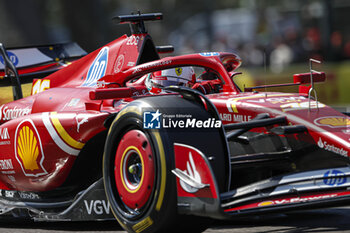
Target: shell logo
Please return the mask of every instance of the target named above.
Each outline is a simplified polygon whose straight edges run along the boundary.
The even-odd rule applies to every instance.
[[[264,201],[266,202],[262,202],[257,205],[260,207],[267,206],[275,204],[273,201]]]
[[[21,167],[23,171],[26,176],[34,176],[36,177],[41,175],[48,174],[47,173],[42,164],[44,160],[44,155],[40,138],[37,130],[34,124],[31,120],[28,119],[21,122],[17,127],[15,135],[16,140],[15,141],[15,156]]]
[[[38,169],[38,166],[36,162],[37,158],[39,155],[39,150],[38,141],[34,135],[33,131],[27,126],[25,126],[19,130],[18,143],[17,149],[19,157],[22,159],[24,168],[32,171]]]
[[[334,128],[343,127],[350,127],[350,119],[345,117],[333,116],[335,117],[322,117],[315,120],[315,124],[322,126],[326,126]]]

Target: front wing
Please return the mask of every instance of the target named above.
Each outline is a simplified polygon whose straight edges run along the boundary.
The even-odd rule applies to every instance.
[[[298,172],[277,176],[254,183],[226,192],[219,193],[218,187],[208,159],[197,149],[183,144],[181,153],[177,153],[179,145],[175,145],[175,155],[176,167],[172,172],[177,176],[178,208],[180,213],[185,214],[193,214],[201,216],[208,216],[221,219],[228,219],[244,215],[260,214],[268,212],[278,212],[301,209],[330,207],[350,203],[350,167],[345,167],[322,169],[310,171]]]
[[[209,162],[203,157],[197,156],[201,153],[197,150],[191,152],[192,160],[196,163],[207,168],[192,167],[193,162],[188,161],[193,172],[204,178],[200,181],[195,181],[197,185],[177,176],[178,202],[179,213],[211,217],[221,219],[229,219],[246,215],[257,215],[269,212],[281,212],[311,208],[325,208],[350,203],[350,168],[348,167],[301,172],[283,176],[275,177],[227,192],[219,193],[213,173],[207,170],[211,170]],[[66,200],[45,200],[36,193],[5,190],[0,190],[0,217],[30,218],[36,221],[78,221],[101,220],[110,220],[115,219],[106,198],[102,178],[85,190],[77,194],[74,198]],[[188,147],[189,152],[195,148]],[[197,183],[204,184],[201,186]]]

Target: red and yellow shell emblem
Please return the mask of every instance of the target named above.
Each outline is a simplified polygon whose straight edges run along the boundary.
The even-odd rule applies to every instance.
[[[337,116],[333,116],[335,117],[324,117],[316,119],[315,122],[318,125],[322,126],[326,126],[334,128],[343,127],[350,127],[350,118],[343,117]]]
[[[16,130],[16,134],[15,155],[17,160],[21,166],[23,171],[26,176],[37,176],[42,175],[47,173],[45,169],[43,168],[42,163],[44,159],[44,155],[42,149],[41,141],[37,131],[32,121],[28,120],[23,120],[19,125]]]
[[[23,162],[23,165],[25,169],[33,171],[39,168],[37,163],[36,161],[39,155],[39,148],[38,141],[32,130],[27,126],[25,126],[20,129],[18,139],[18,144],[17,148],[19,157],[20,157]]]

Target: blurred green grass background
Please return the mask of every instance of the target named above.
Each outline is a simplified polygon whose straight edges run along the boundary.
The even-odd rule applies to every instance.
[[[350,61],[344,61],[337,63],[327,63],[319,65],[314,68],[318,71],[322,71],[326,73],[326,81],[323,83],[316,83],[315,87],[319,101],[332,106],[347,106],[350,102]],[[293,74],[309,72],[309,68],[307,64],[297,64],[295,65],[291,65],[285,68],[282,72],[277,74],[267,71],[263,68],[240,68],[238,71],[242,72],[243,74],[235,78],[235,82],[243,89],[244,85],[247,87],[258,85],[285,83],[293,83]],[[287,87],[269,88],[265,91],[287,92],[298,93],[298,86],[294,86],[292,87]],[[262,92],[266,89],[258,89]]]

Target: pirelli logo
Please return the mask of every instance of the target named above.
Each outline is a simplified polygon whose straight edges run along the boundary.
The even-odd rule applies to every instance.
[[[153,220],[149,217],[146,218],[140,222],[134,225],[132,228],[136,233],[139,233],[143,231],[149,227],[153,224]]]

